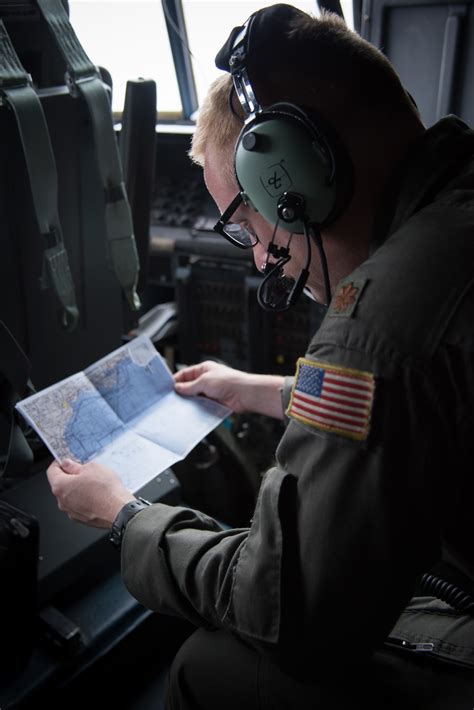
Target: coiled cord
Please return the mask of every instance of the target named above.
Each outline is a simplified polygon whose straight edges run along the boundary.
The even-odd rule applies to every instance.
[[[421,595],[433,596],[445,602],[458,611],[462,613],[474,616],[474,598],[468,593],[453,583],[449,582],[442,578],[432,574],[426,573],[421,576],[418,582],[418,586],[417,593]]]

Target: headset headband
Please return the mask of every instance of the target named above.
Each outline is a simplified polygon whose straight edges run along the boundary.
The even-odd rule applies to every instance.
[[[244,113],[245,119],[251,118],[263,110],[253,90],[249,75],[249,64],[254,64],[251,68],[255,67],[256,57],[258,53],[259,60],[266,61],[265,55],[268,55],[268,61],[274,50],[275,37],[285,45],[285,53],[289,52],[292,43],[288,36],[287,31],[295,17],[305,14],[293,6],[281,3],[260,10],[252,14],[243,25],[233,28],[228,38],[216,56],[215,63],[218,68],[231,74],[236,92]],[[258,47],[253,46],[257,41],[258,36]]]
[[[246,62],[248,50],[248,42],[251,28],[255,15],[252,15],[246,22],[236,37],[232,49],[232,53],[229,59],[229,67],[236,93],[244,112],[245,119],[250,118],[262,110],[255,96],[252,85],[249,78],[246,66]]]

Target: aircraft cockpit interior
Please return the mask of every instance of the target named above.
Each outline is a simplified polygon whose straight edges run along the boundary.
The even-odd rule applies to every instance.
[[[271,243],[265,263],[258,262],[259,236],[248,249],[234,247],[242,229],[229,238],[217,226],[228,204],[215,204],[202,168],[190,155],[197,120],[210,85],[225,73],[215,60],[230,32],[273,3],[256,0],[0,0],[0,630],[0,709],[115,706],[121,710],[164,709],[168,670],[179,648],[194,631],[193,614],[158,613],[131,595],[121,575],[121,552],[111,544],[109,530],[76,520],[59,507],[46,472],[53,462],[67,455],[88,462],[115,441],[112,460],[126,466],[136,500],[192,509],[217,521],[223,532],[251,527],[263,479],[287,449],[279,445],[288,421],[259,412],[200,402],[200,411],[162,408],[157,426],[180,444],[188,435],[190,444],[163,454],[155,470],[146,458],[148,447],[163,447],[147,433],[152,419],[137,419],[147,397],[175,397],[173,376],[191,366],[210,361],[239,371],[277,377],[286,383],[315,364],[304,353],[337,300],[338,327],[368,287],[356,281],[350,289],[318,302],[302,282],[284,308],[262,307],[270,267],[276,262],[280,281],[297,233],[281,246]],[[427,129],[452,113],[474,128],[474,0],[291,0],[290,6],[316,17],[331,13],[390,60]],[[235,88],[229,106],[247,131],[235,153],[256,154],[265,143],[257,110],[243,118],[239,88],[253,98],[246,71],[234,69],[230,63]],[[346,401],[350,416],[338,431],[337,451],[346,451],[359,436],[359,410]],[[284,159],[273,165],[257,217],[264,220],[266,199],[289,176]],[[277,227],[304,209],[289,188],[278,210]],[[371,399],[373,383],[362,364],[363,375],[344,369],[349,385]],[[308,245],[318,254],[322,237],[301,218]],[[252,199],[239,184],[238,209],[252,209]],[[164,373],[165,391],[151,381],[157,371]],[[320,253],[326,296],[331,293],[323,257]],[[334,433],[325,419],[323,438]],[[210,134],[219,136],[217,121]]]

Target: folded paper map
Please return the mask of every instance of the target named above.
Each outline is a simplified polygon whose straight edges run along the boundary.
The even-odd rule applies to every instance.
[[[125,485],[135,492],[161,472],[184,458],[201,440],[230,414],[230,409],[203,397],[182,397],[175,392],[173,379],[169,368],[148,337],[139,336],[79,373],[71,376],[17,403],[16,408],[37,432],[56,459],[71,458],[82,463],[94,460],[112,468],[119,474]]]

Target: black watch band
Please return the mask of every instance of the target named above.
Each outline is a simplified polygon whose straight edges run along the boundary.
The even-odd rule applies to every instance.
[[[124,532],[129,521],[140,511],[153,504],[148,501],[138,496],[135,500],[131,501],[123,506],[117,515],[113,523],[109,537],[109,541],[115,546],[119,548],[121,546]]]

